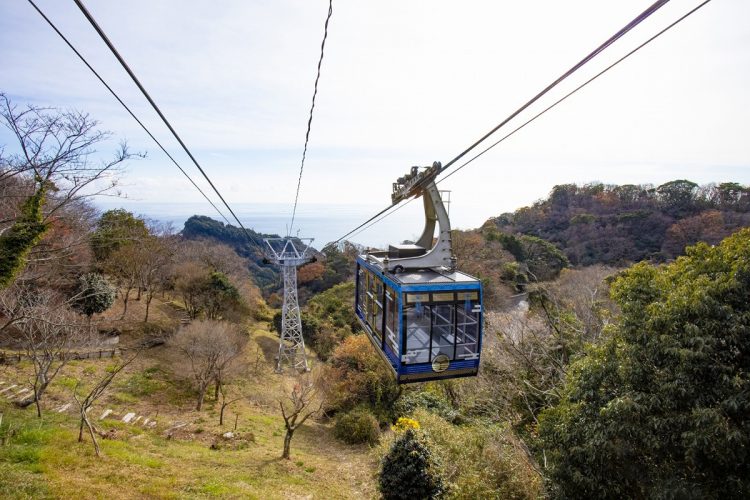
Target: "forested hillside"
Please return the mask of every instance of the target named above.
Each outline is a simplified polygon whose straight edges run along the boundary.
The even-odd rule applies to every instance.
[[[268,262],[268,254],[264,238],[274,238],[279,236],[258,233],[252,230],[245,231],[238,227],[218,221],[206,216],[194,215],[185,222],[181,235],[188,240],[206,240],[226,245],[234,249],[236,253],[248,260],[248,267],[255,283],[272,304],[276,305],[282,290],[281,276],[277,266]],[[313,294],[327,289],[344,281],[351,276],[355,256],[358,250],[356,246],[346,242],[339,246],[326,247],[323,253],[311,248],[310,253],[316,260],[300,268],[298,280],[300,301],[305,302]]]
[[[675,180],[656,187],[649,185],[608,185],[597,183],[582,185],[568,184],[555,186],[547,199],[541,200],[530,206],[492,218],[487,222],[510,234],[517,233],[539,237],[558,245],[573,265],[588,265],[595,264],[620,265],[646,259],[661,263],[682,254],[686,246],[702,241],[715,244],[741,227],[750,226],[750,187],[731,182],[700,186],[688,180]]]

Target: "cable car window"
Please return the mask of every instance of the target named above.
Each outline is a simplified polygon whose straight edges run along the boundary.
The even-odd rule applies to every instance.
[[[435,302],[452,302],[456,299],[454,299],[454,294],[451,292],[443,292],[439,293],[433,293],[432,296],[432,301]]]
[[[431,307],[432,311],[432,322],[431,356],[430,361],[434,360],[436,356],[443,354],[451,361],[454,357],[455,332],[454,329],[454,313],[456,307],[452,304],[446,305],[435,305]]]
[[[430,354],[431,311],[429,306],[424,306],[419,302],[414,305],[407,305],[405,308],[405,325],[406,347],[403,358],[405,363],[424,363],[429,362]],[[415,294],[406,294],[409,295],[417,295]]]
[[[357,304],[358,310],[363,317],[367,314],[365,313],[366,309],[366,289],[367,285],[366,280],[367,273],[361,266],[358,270],[358,283],[357,287],[358,291],[358,297]]]
[[[406,293],[406,301],[408,304],[412,304],[429,302],[429,294],[425,293],[420,294],[416,293]]]
[[[373,306],[372,315],[373,319],[372,326],[375,334],[379,340],[382,340],[383,323],[383,283],[379,280],[375,280],[375,290],[373,298]]]
[[[395,300],[395,293],[391,288],[386,287],[385,303],[386,319],[385,339],[386,343],[395,355],[399,352],[398,345],[398,313],[397,304]]]
[[[478,292],[476,291],[463,291],[461,292],[457,292],[457,297],[458,301],[463,301],[467,300],[474,301],[478,301],[479,299]]]
[[[463,293],[456,294],[462,297],[473,294],[477,298],[474,300],[468,299],[464,300],[463,304],[458,304],[456,308],[457,317],[456,326],[456,359],[476,359],[478,355],[479,320],[481,311],[481,306],[478,301],[478,294],[474,292]]]

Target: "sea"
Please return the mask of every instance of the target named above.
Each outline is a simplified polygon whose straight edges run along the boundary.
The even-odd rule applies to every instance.
[[[292,216],[290,204],[251,203],[232,203],[231,207],[245,227],[266,234],[285,235],[289,233],[303,238],[313,238],[312,247],[319,249],[328,243],[337,240],[382,210],[386,206],[372,205],[303,204],[298,206],[293,225],[289,231]],[[424,214],[421,200],[415,202],[402,204],[391,214],[367,228],[346,237],[349,241],[373,248],[386,248],[388,244],[417,239],[424,227]],[[203,203],[151,203],[121,199],[98,201],[97,206],[102,210],[122,208],[153,221],[171,223],[176,231],[181,230],[186,220],[193,215],[203,215],[225,222],[210,205]],[[458,225],[451,214],[453,227],[478,227],[483,221],[481,216],[464,222],[463,226]],[[223,210],[232,223],[236,224],[227,212]],[[460,224],[467,217],[457,217]]]

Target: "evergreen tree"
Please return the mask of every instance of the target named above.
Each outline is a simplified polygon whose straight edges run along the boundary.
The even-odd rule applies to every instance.
[[[394,444],[383,460],[379,478],[379,489],[384,499],[389,500],[407,499],[411,500],[439,498],[444,490],[442,480],[436,470],[434,460],[428,447],[413,429],[408,429]]]
[[[28,198],[24,203],[21,210],[21,214],[12,226],[4,233],[0,235],[0,289],[6,287],[12,283],[18,273],[23,270],[26,264],[28,255],[32,249],[40,240],[49,226],[43,222],[42,209],[45,199],[46,187],[43,182],[33,195]]]
[[[744,229],[714,248],[702,243],[688,249],[686,256],[669,265],[656,267],[643,263],[626,270],[613,284],[613,297],[622,308],[622,316],[607,340],[572,365],[564,397],[558,406],[542,414],[539,431],[551,466],[552,494],[561,498],[750,498],[750,300],[750,230]]]
[[[114,302],[116,291],[113,285],[103,276],[97,273],[87,273],[79,277],[79,282],[76,295],[73,300],[73,307],[81,313],[87,316],[90,322],[92,315],[101,313],[107,310]]]

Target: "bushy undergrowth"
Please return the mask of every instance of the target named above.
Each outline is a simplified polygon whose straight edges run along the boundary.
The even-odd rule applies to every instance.
[[[420,389],[421,390],[410,390],[402,394],[393,406],[394,417],[399,417],[412,416],[420,408],[431,412],[443,418],[448,421],[453,422],[457,417],[458,413],[450,404],[447,400],[434,392]]]
[[[475,423],[458,426],[425,409],[419,408],[414,413],[414,419],[419,422],[421,432],[430,451],[436,473],[442,478],[445,498],[477,499],[482,498],[511,498],[515,499],[538,498],[542,495],[542,482],[540,476],[535,472],[517,439],[509,428],[485,423]],[[381,446],[385,449],[390,445],[385,438]]]
[[[359,406],[367,406],[375,417],[383,424],[392,422],[392,406],[401,391],[388,371],[365,334],[349,336],[337,347],[325,369],[326,379],[332,381],[327,387],[327,412],[347,412]]]
[[[376,444],[380,435],[378,420],[365,408],[357,408],[347,413],[341,414],[337,416],[334,428],[334,433],[336,437],[349,444]]]

